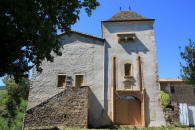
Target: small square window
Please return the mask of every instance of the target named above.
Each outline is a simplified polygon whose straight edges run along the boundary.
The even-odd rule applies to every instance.
[[[175,89],[174,86],[172,86],[171,85],[170,90],[173,95],[175,93]]]
[[[82,75],[75,75],[75,87],[79,87],[84,86],[84,76]]]
[[[61,87],[65,88],[66,86],[66,75],[58,75],[58,82],[57,87]]]
[[[129,76],[130,75],[131,65],[129,64],[125,64],[125,76]]]
[[[125,63],[124,66],[124,74],[125,78],[127,76],[132,76],[132,65],[129,63]]]

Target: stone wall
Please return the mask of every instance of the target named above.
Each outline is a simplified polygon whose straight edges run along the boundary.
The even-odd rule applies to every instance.
[[[160,83],[161,89],[162,90],[168,93],[169,93],[169,94],[171,97],[171,101],[174,102],[182,103],[186,103],[190,105],[195,105],[195,93],[193,89],[194,89],[195,89],[195,88],[192,87],[191,85],[183,83],[184,82],[167,82],[165,83]],[[176,92],[172,93],[171,92],[170,87],[172,86],[174,87],[174,91]]]
[[[95,93],[99,101],[103,100],[104,96],[103,95],[104,85],[102,81],[104,80],[104,75],[103,71],[104,71],[103,67],[104,63],[104,44],[102,41],[90,38],[85,37],[81,35],[76,34],[72,34],[70,37],[66,35],[61,35],[60,39],[63,45],[63,47],[61,51],[62,52],[62,56],[57,56],[52,54],[54,57],[54,62],[43,61],[41,66],[43,70],[42,73],[37,72],[35,67],[33,70],[31,81],[32,85],[30,89],[28,101],[29,103],[27,107],[27,110],[52,97],[63,90],[63,89],[57,87],[58,75],[60,74],[64,74],[71,77],[71,82],[72,86],[75,86],[75,75],[79,74],[84,75],[84,86],[90,86],[92,91]]]
[[[163,111],[160,105],[160,89],[158,81],[158,68],[156,52],[156,47],[154,34],[153,27],[153,22],[143,21],[145,22],[137,22],[133,21],[131,22],[116,22],[111,23],[107,22],[102,24],[103,37],[106,41],[105,46],[106,46],[105,55],[105,88],[110,88],[105,91],[108,98],[107,103],[112,104],[112,98],[110,98],[112,94],[110,87],[113,83],[112,75],[113,71],[113,57],[116,57],[116,89],[122,90],[126,89],[124,85],[124,72],[123,68],[125,63],[131,63],[133,71],[132,74],[134,83],[133,81],[132,90],[139,90],[139,73],[138,56],[141,56],[142,66],[143,73],[142,71],[143,86],[146,91],[146,99],[145,97],[146,105],[145,107],[146,111],[146,126],[158,126],[165,125],[165,119],[164,121]],[[119,34],[135,34],[136,36],[135,41],[124,43],[118,43],[117,36]],[[108,109],[108,114],[111,115],[114,113],[112,108],[109,104]]]
[[[179,124],[179,107],[177,103],[171,103],[173,104],[169,104],[166,108],[163,109],[166,122],[167,125],[175,125]]]
[[[87,127],[88,123],[88,94],[89,88],[87,87],[84,87],[80,88],[72,88],[66,89],[53,97],[45,101],[37,106],[27,110],[25,114],[24,121],[24,127],[25,129],[34,128],[54,127],[58,126],[69,127],[78,127],[80,128]]]
[[[90,98],[89,103],[91,107],[88,112],[89,116],[89,124],[94,127],[98,127],[104,125],[109,125],[110,123],[109,119],[104,117],[107,117],[107,113],[106,109],[104,109],[107,104],[106,103],[107,96],[105,92],[107,88],[104,87],[104,41],[95,39],[94,38],[86,37],[82,35],[77,33],[73,33],[70,37],[66,35],[61,35],[60,39],[63,45],[62,51],[62,56],[57,56],[52,54],[54,57],[54,62],[43,61],[41,66],[43,70],[42,73],[37,72],[35,68],[33,69],[31,81],[32,85],[30,89],[28,100],[28,104],[27,109],[30,109],[59,93],[64,89],[57,87],[58,79],[58,75],[63,74],[71,78],[71,84],[75,87],[76,75],[84,75],[83,79],[84,81],[84,86],[89,86],[91,91],[89,98]]]

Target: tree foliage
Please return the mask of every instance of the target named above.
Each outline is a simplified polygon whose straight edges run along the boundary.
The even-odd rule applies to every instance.
[[[53,52],[58,55],[61,55],[60,49],[61,45],[57,35],[57,29],[68,34],[72,25],[76,23],[79,18],[80,9],[84,8],[89,17],[99,4],[96,0],[18,0],[0,0],[0,34],[1,35],[0,42],[0,60],[1,58],[0,67],[0,77],[6,75],[14,75],[16,80],[20,77],[35,65],[37,70],[40,71],[42,70],[40,66],[42,61],[45,59],[49,61],[53,61],[53,57],[50,52]],[[28,64],[32,62],[32,65]]]
[[[165,91],[161,91],[161,103],[164,108],[166,108],[170,102],[170,95],[169,94],[164,92]]]
[[[181,75],[182,79],[188,83],[193,84],[195,85],[195,42],[193,42],[190,38],[189,40],[189,45],[185,46],[185,47],[184,51],[181,51],[180,53],[181,57],[184,61],[183,65],[182,63],[180,63],[181,69]]]
[[[22,125],[23,117],[24,113],[27,103],[28,94],[29,90],[29,80],[23,78],[17,85],[15,82],[13,77],[8,77],[8,76],[3,79],[3,81],[6,86],[6,90],[0,96],[1,96],[0,111],[0,129],[7,129],[7,130],[11,129],[15,130],[17,129],[21,129]]]

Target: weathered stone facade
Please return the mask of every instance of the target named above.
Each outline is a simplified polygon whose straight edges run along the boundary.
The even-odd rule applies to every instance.
[[[83,87],[81,88],[72,88],[66,89],[51,98],[32,108],[27,110],[25,114],[24,121],[24,129],[35,129],[41,127],[41,128],[54,127],[70,127],[81,128],[85,127],[85,129],[88,125],[88,96],[89,88],[87,87]]]
[[[117,57],[117,64],[116,89],[121,90],[140,90],[138,67],[138,57],[140,56],[142,60],[142,66],[143,70],[142,75],[143,88],[145,88],[146,94],[145,102],[146,118],[146,126],[158,126],[165,125],[165,119],[164,121],[163,111],[160,105],[160,87],[158,81],[158,67],[156,53],[156,49],[154,33],[153,28],[153,21],[130,21],[128,22],[107,22],[103,23],[103,36],[106,40],[105,63],[105,69],[107,68],[108,73],[107,80],[105,80],[105,88],[109,88],[113,84],[112,81],[113,79],[111,75],[113,72],[112,63],[113,57]],[[126,89],[124,85],[124,73],[123,66],[125,62],[131,63],[133,67],[133,79],[134,81],[131,89]],[[133,34],[134,32],[136,36],[136,40],[132,42],[122,43],[118,43],[117,34]],[[112,99],[108,97],[112,95],[111,89],[108,89],[107,95],[108,99],[108,104],[112,104]],[[112,108],[108,106],[108,113],[113,113]]]
[[[104,59],[102,58],[104,53],[104,43],[100,40],[93,39],[88,37],[85,37],[76,33],[73,33],[70,37],[66,35],[62,35],[61,37],[61,41],[63,45],[62,54],[62,56],[54,56],[54,62],[51,62],[43,61],[41,66],[43,69],[42,73],[37,72],[35,68],[33,70],[31,81],[32,85],[30,89],[30,91],[28,101],[29,103],[27,109],[29,109],[37,105],[60,92],[64,90],[62,89],[57,87],[58,78],[58,74],[64,74],[68,76],[71,76],[71,82],[72,86],[75,86],[75,75],[78,74],[83,74],[84,76],[84,85],[87,86],[94,86],[90,88],[93,90],[99,89],[99,91],[103,91],[103,78],[103,71]],[[102,100],[101,98],[103,98],[103,94],[97,94],[99,95],[95,95]]]
[[[186,84],[183,80],[179,79],[161,79],[159,80],[160,84],[161,91],[163,91],[169,94],[170,96],[170,104],[164,110],[165,119],[168,126],[169,125],[178,125],[180,122],[180,116],[181,112],[179,108],[179,104],[182,103],[184,103],[188,105],[195,105],[195,88],[192,87],[192,85]]]
[[[26,124],[30,125],[31,116],[33,116],[33,112],[28,110],[34,109],[38,113],[45,113],[42,108],[48,104],[44,104],[49,98],[54,99],[55,95],[65,90],[62,88],[58,87],[58,75],[64,75],[69,78],[69,84],[74,87],[76,83],[76,75],[83,75],[83,80],[82,82],[84,86],[89,86],[90,89],[88,98],[89,102],[88,109],[88,125],[92,127],[99,127],[111,125],[116,123],[116,113],[122,111],[123,113],[122,107],[117,111],[113,110],[116,108],[115,103],[117,98],[121,98],[120,104],[124,100],[128,100],[122,105],[126,105],[130,103],[137,103],[138,111],[142,116],[137,118],[141,118],[142,122],[137,123],[138,125],[147,126],[158,126],[165,125],[165,122],[162,109],[160,105],[160,89],[158,79],[158,66],[157,61],[155,40],[153,28],[154,20],[143,17],[131,11],[120,11],[114,19],[115,20],[102,21],[102,28],[103,38],[99,38],[78,32],[73,31],[71,36],[67,36],[66,34],[62,34],[60,38],[63,46],[62,51],[62,56],[58,56],[54,55],[54,62],[49,62],[45,61],[42,63],[43,73],[38,73],[34,68],[32,76],[32,84],[29,95],[29,103],[27,108],[27,112],[31,112],[25,120]],[[120,91],[129,93],[136,92],[142,95],[143,98],[141,100],[134,95],[130,95],[128,94],[122,97],[116,94]],[[125,76],[124,73],[124,63],[131,63],[131,75]],[[45,120],[47,121],[47,117],[41,114],[40,121],[41,122]],[[74,124],[66,124],[66,122],[61,122],[62,125],[74,127]],[[118,36],[127,36],[119,43]],[[128,124],[131,125],[132,121],[128,120],[130,118],[127,116]],[[61,104],[61,101],[56,100],[56,104]],[[67,95],[69,98],[72,93],[74,98],[74,92]],[[50,120],[52,125],[57,122]],[[121,21],[120,18],[125,18],[125,21]],[[125,85],[126,81],[128,81],[129,85]],[[125,110],[129,113],[129,108]],[[46,109],[50,110],[49,105]],[[56,111],[58,116],[61,114]],[[132,100],[136,100],[138,102],[133,102]],[[33,121],[38,122],[33,120],[31,125],[33,126]],[[62,113],[66,113],[65,109]],[[122,114],[118,113],[118,117]],[[64,98],[62,101],[66,102]],[[63,115],[61,118],[64,119]],[[73,105],[70,106],[74,108]],[[38,125],[43,125],[39,123]]]
[[[172,102],[172,103],[167,106],[167,107],[163,109],[166,123],[168,125],[178,125],[179,123],[179,108],[178,103],[176,103]]]
[[[183,103],[185,103],[189,105],[195,105],[195,88],[190,85],[185,83],[181,80],[171,79],[167,80],[163,79],[160,79],[160,84],[161,90],[165,91],[166,92],[170,95],[171,99],[172,102]],[[172,87],[174,92],[171,92],[171,87]]]
[[[88,122],[90,126],[96,127],[101,126],[108,125],[110,124],[110,120],[106,113],[104,109],[104,51],[104,40],[91,38],[81,33],[76,33],[74,31],[70,37],[66,35],[61,35],[61,42],[63,43],[62,56],[54,56],[54,62],[49,62],[45,61],[41,64],[43,69],[42,73],[38,73],[34,67],[31,81],[32,85],[29,93],[27,110],[36,106],[48,99],[54,96],[65,89],[57,87],[58,78],[58,74],[64,74],[71,77],[71,82],[72,86],[75,86],[75,75],[80,74],[84,75],[84,86],[89,86],[91,91],[89,94],[89,107],[88,115],[89,113],[89,118]]]

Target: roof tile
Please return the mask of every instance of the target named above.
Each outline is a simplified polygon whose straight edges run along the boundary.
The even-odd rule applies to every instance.
[[[108,20],[106,21],[119,21],[134,20],[148,20],[148,18],[142,16],[130,10],[128,11],[120,11],[116,14],[113,16]]]

